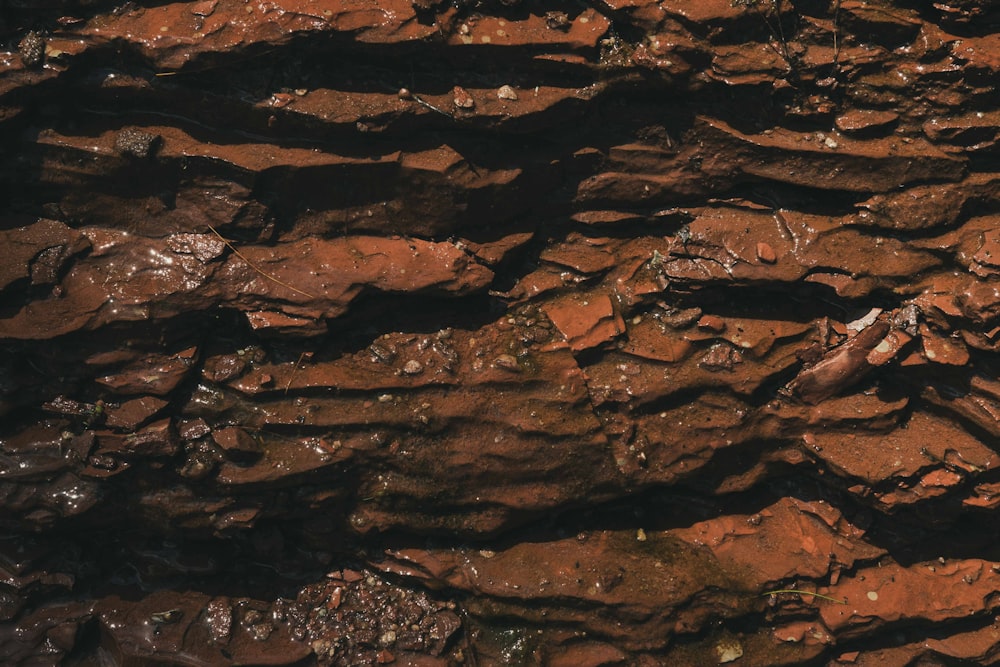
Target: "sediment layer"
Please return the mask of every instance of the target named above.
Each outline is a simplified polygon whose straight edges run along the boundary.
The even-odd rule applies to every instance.
[[[5,664],[183,664],[896,665],[997,659],[1000,557],[995,540],[1000,489],[1000,163],[997,159],[1000,12],[990,2],[768,1],[497,2],[241,0],[105,3],[98,1],[9,2],[0,61],[0,125],[3,138],[0,291],[0,654]]]

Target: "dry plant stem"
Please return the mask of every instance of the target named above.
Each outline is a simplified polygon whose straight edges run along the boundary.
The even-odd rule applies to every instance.
[[[292,373],[289,374],[289,378],[284,388],[284,394],[288,394],[291,385],[293,380],[301,365],[303,360],[307,354],[306,352],[302,352],[300,355],[293,368]]]
[[[159,77],[175,76],[181,74],[196,74],[204,72],[222,69],[225,65],[213,65],[194,69],[178,70],[158,72],[154,73],[154,76]],[[269,56],[274,53],[274,49],[268,49],[266,51],[242,58],[236,61],[237,64],[246,62],[258,58]]]
[[[781,589],[777,590],[767,591],[760,595],[761,597],[782,594],[790,594],[807,595],[811,596],[839,604],[847,605],[847,602],[843,600],[839,600],[825,595],[813,592],[795,589]]]
[[[775,11],[775,18],[777,26],[778,34],[786,60],[790,62],[787,41],[784,34],[781,20],[782,0],[771,0]]]
[[[833,44],[834,48],[833,61],[833,72],[836,73],[839,61],[839,55],[840,47],[838,23],[841,0],[835,0],[833,16]]]
[[[450,118],[454,120],[454,116],[439,108],[431,104],[414,93],[411,93],[412,97],[414,101],[428,109]]]
[[[317,297],[297,288],[270,275],[257,266],[237,249],[229,240],[224,237],[211,225],[206,225],[232,252],[246,263],[251,268],[265,278],[277,284],[308,298],[313,299]]]
[[[769,9],[761,9],[759,0],[737,0],[733,3],[751,8],[762,20],[771,34],[773,41],[768,41],[768,45],[779,57],[783,58],[790,71],[794,69],[790,53],[781,22],[782,0],[768,0],[768,4],[775,14],[776,27],[768,17]],[[774,41],[777,41],[779,46],[775,46]]]

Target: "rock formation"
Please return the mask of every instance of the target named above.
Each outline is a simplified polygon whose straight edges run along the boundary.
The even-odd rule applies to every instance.
[[[994,662],[1000,653],[1000,519],[1000,161],[1000,8],[987,0],[682,0],[543,3],[525,0],[200,0],[196,1],[8,0],[0,26],[6,51],[0,54],[0,248],[0,659],[4,664],[505,665],[896,665]]]

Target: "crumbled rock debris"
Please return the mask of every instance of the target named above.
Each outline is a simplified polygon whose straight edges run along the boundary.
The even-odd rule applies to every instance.
[[[40,32],[34,31],[30,31],[18,42],[18,52],[25,67],[36,67],[41,65],[44,59],[46,42],[44,37]]]
[[[154,154],[161,139],[159,135],[147,132],[134,127],[127,127],[118,132],[115,138],[115,148],[119,153],[139,158],[146,158]]]

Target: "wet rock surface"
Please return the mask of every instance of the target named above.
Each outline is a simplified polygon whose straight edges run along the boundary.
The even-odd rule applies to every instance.
[[[1000,171],[997,159],[1000,14],[991,2],[596,2],[306,2],[59,2],[11,2],[0,24],[0,124],[3,130],[0,301],[0,657],[4,664],[507,665],[876,665],[992,663],[1000,651],[1000,521]]]

